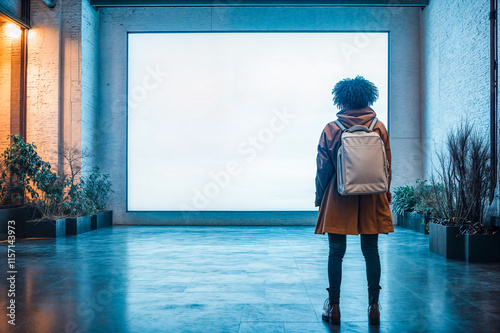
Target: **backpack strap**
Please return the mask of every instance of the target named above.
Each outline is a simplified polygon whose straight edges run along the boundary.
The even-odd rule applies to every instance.
[[[342,133],[343,132],[347,129],[338,119],[333,122],[341,129]]]
[[[374,131],[373,130],[375,126],[378,121],[377,117],[374,117],[371,123],[368,128],[369,128],[370,131]]]

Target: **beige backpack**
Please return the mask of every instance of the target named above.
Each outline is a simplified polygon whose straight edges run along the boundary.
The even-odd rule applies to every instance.
[[[347,128],[338,120],[334,121],[342,131],[341,138],[341,145],[338,150],[337,159],[337,176],[338,190],[341,195],[360,195],[384,193],[388,192],[388,182],[389,178],[388,169],[389,165],[386,154],[384,142],[378,134],[372,131],[378,120],[375,117],[369,126],[357,125]]]

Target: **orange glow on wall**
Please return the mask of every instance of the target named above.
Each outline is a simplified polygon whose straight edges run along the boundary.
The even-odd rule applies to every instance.
[[[22,32],[20,27],[13,23],[10,23],[6,24],[6,33],[8,37],[15,39],[21,38],[21,34]]]

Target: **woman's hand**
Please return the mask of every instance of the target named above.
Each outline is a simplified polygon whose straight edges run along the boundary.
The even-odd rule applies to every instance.
[[[392,202],[392,193],[389,191],[386,193],[389,204],[393,203]]]

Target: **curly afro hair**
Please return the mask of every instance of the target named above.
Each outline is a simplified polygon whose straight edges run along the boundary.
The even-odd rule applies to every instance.
[[[355,109],[364,108],[372,105],[378,99],[379,95],[378,88],[371,82],[360,76],[355,77],[357,78],[351,79],[347,78],[338,82],[335,86],[332,91],[334,105],[335,105],[340,109],[343,107],[350,109]]]

